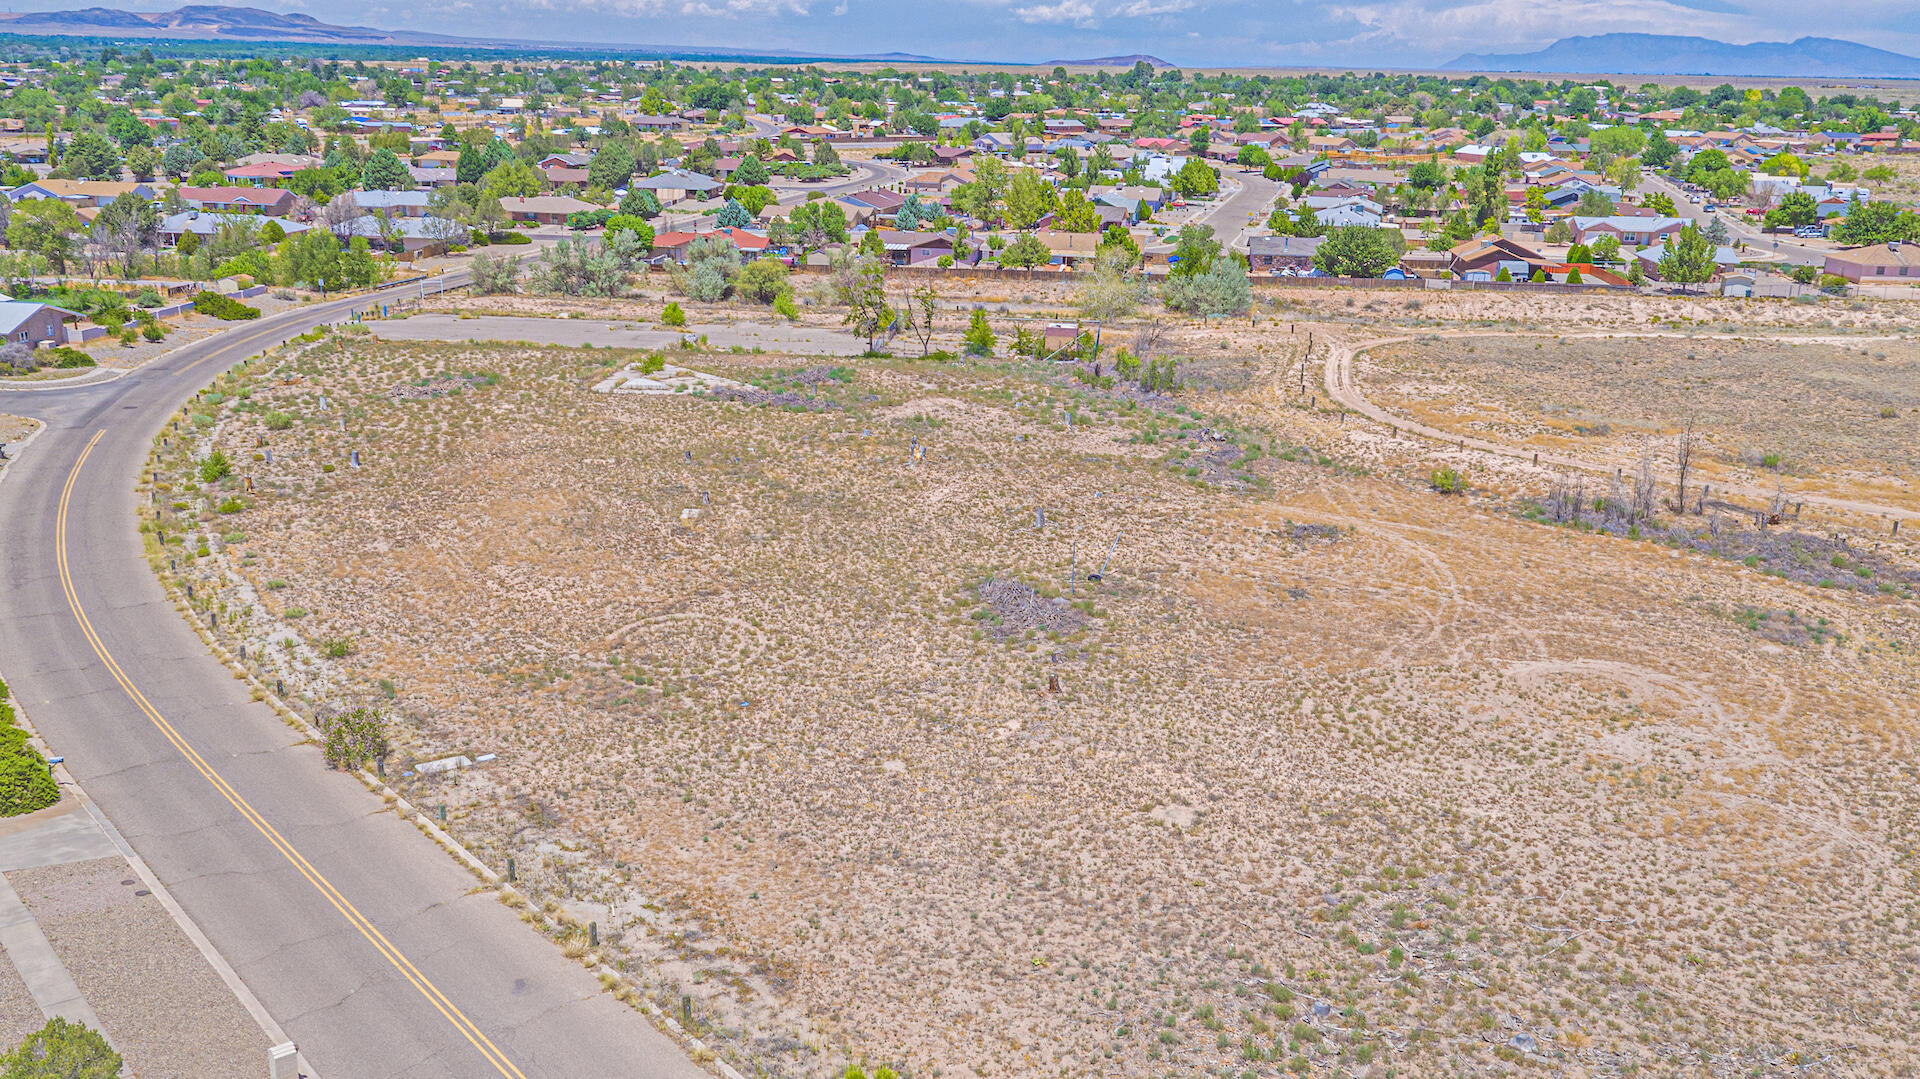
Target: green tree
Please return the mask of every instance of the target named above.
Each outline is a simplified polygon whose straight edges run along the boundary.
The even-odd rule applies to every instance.
[[[847,306],[848,310],[843,322],[867,340],[869,352],[878,351],[879,338],[893,325],[897,314],[886,302],[885,281],[888,267],[886,261],[862,256],[850,256],[851,260],[845,267],[846,272],[840,273],[836,286],[840,301]]]
[[[621,213],[648,219],[656,217],[663,211],[655,193],[645,188],[630,188],[618,205]]]
[[[770,178],[768,169],[757,154],[748,154],[742,160],[731,176],[731,183],[750,186],[767,184]]]
[[[74,137],[62,157],[60,168],[67,175],[80,179],[111,180],[116,181],[121,178],[122,160],[113,144],[96,132],[84,131]]]
[[[12,1051],[0,1055],[0,1077],[7,1079],[118,1079],[124,1062],[102,1035],[82,1024],[56,1016]]]
[[[1846,214],[1831,227],[1830,236],[1838,243],[1849,246],[1874,245],[1896,240],[1910,242],[1920,238],[1920,220],[1912,211],[1904,210],[1889,201],[1862,202],[1857,199],[1850,203]]]
[[[1100,217],[1097,208],[1077,189],[1070,188],[1061,196],[1060,205],[1055,217],[1054,228],[1065,232],[1088,233],[1099,231]]]
[[[1047,264],[1051,259],[1051,252],[1045,244],[1031,233],[1021,233],[1015,240],[1000,252],[998,260],[1002,267],[1029,268]]]
[[[1175,247],[1169,258],[1172,263],[1171,275],[1176,278],[1202,275],[1211,270],[1221,251],[1221,246],[1211,226],[1197,225],[1186,225],[1175,235]]]
[[[1238,314],[1246,311],[1252,303],[1247,271],[1235,257],[1215,258],[1206,273],[1169,277],[1162,290],[1164,302],[1171,308],[1197,315]],[[1171,380],[1171,368],[1167,374]]]
[[[1649,132],[1645,148],[1641,155],[1642,161],[1651,168],[1663,168],[1673,160],[1678,151],[1677,145],[1667,138],[1662,131]]]
[[[481,186],[485,193],[496,198],[528,197],[540,194],[543,183],[542,175],[531,164],[513,161],[504,163],[489,171],[483,178]]]
[[[1818,204],[1811,194],[1796,190],[1783,197],[1780,204],[1767,212],[1764,221],[1767,227],[1801,227],[1813,224],[1818,218]]]
[[[1007,222],[1018,229],[1031,228],[1040,218],[1055,209],[1055,191],[1034,173],[1023,170],[1011,182],[1005,199]]]
[[[752,217],[743,205],[737,200],[729,198],[715,217],[716,227],[747,228],[752,222]]]
[[[611,190],[626,187],[633,174],[636,165],[634,156],[625,144],[620,142],[609,142],[597,151],[588,164],[588,181],[590,185]]]
[[[7,245],[16,252],[30,252],[41,256],[59,272],[65,273],[67,258],[72,254],[76,233],[82,229],[81,219],[73,207],[65,201],[51,198],[23,200],[13,207],[6,229]]]
[[[964,349],[968,355],[982,356],[991,356],[995,347],[996,339],[989,325],[984,309],[976,307],[972,312],[963,341]]]
[[[610,216],[604,225],[604,236],[611,237],[614,233],[623,231],[630,232],[634,235],[642,253],[651,252],[655,237],[655,231],[649,222],[639,216],[621,213]]]
[[[1218,191],[1218,175],[1199,157],[1189,157],[1181,169],[1174,173],[1168,181],[1175,191],[1186,197],[1210,195]]]
[[[362,189],[372,191],[404,191],[413,189],[414,184],[406,166],[391,149],[382,148],[369,155],[362,169],[359,183]]]
[[[1314,266],[1330,276],[1342,277],[1377,278],[1398,263],[1402,250],[1401,244],[1396,242],[1395,230],[1356,225],[1339,227],[1331,231],[1316,250],[1312,258]]]
[[[1587,217],[1605,217],[1614,215],[1617,208],[1613,201],[1597,188],[1589,188],[1582,194],[1575,211],[1576,216]]]
[[[1710,280],[1716,269],[1713,244],[1696,225],[1687,225],[1681,231],[1677,242],[1670,236],[1657,263],[1662,280],[1678,284],[1694,284]]]
[[[735,294],[759,304],[770,304],[789,288],[787,268],[777,260],[763,258],[747,263],[739,272],[734,281]]]

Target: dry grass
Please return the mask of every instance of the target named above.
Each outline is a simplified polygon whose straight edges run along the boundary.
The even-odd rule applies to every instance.
[[[822,408],[776,409],[680,397],[608,399],[585,388],[626,353],[336,338],[242,371],[199,413],[258,489],[243,513],[216,514],[167,459],[164,530],[209,554],[179,564],[262,668],[321,706],[354,696],[386,701],[408,760],[497,751],[500,760],[462,775],[402,782],[417,805],[449,804],[450,830],[497,867],[511,854],[531,895],[600,932],[603,947],[664,1002],[692,995],[697,1032],[781,1074],[827,1074],[851,1052],[932,1075],[1276,1074],[1311,1065],[1438,1075],[1518,1071],[1783,1074],[1813,1060],[1840,1074],[1901,1074],[1913,1068],[1915,624],[1903,599],[1802,586],[1664,545],[1530,523],[1509,508],[1546,482],[1540,473],[1411,441],[1310,407],[1325,391],[1297,381],[1306,336],[1529,324],[1534,297],[1360,297],[1302,290],[1250,321],[1180,328],[1184,411],[1019,365],[853,361],[850,381],[791,380],[815,359],[676,354],[675,362],[816,397]],[[1633,411],[1632,386],[1602,379],[1577,399],[1578,370],[1476,354],[1447,375],[1513,413],[1539,391],[1610,414]],[[1644,328],[1647,312],[1796,335],[1853,316],[1843,309],[1633,299],[1570,304],[1568,320]],[[1825,446],[1835,425],[1741,396],[1741,378],[1771,378],[1726,349],[1692,345],[1730,430],[1763,416],[1787,445]],[[500,376],[445,397],[398,400],[393,387],[460,372]],[[1444,459],[1472,472],[1475,494],[1441,499],[1421,479]],[[1055,605],[1071,563],[1089,572],[1119,535],[1111,568]],[[1866,447],[1886,471],[1904,468],[1904,446]],[[1911,316],[1885,305],[1865,321],[1883,327]]]

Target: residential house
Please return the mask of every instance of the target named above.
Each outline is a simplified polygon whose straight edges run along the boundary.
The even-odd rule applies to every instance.
[[[0,301],[0,333],[8,344],[23,344],[33,349],[43,344],[64,344],[68,339],[66,324],[80,321],[83,317],[80,313],[45,303],[7,299]]]
[[[277,186],[281,182],[291,177],[300,168],[292,165],[268,162],[237,165],[224,171],[224,177],[229,185],[261,187]]]
[[[1571,220],[1574,242],[1590,244],[1602,236],[1613,235],[1624,247],[1653,246],[1662,243],[1667,236],[1676,235],[1688,224],[1683,219],[1670,217],[1656,217],[1650,218],[1621,216],[1593,217],[1574,216]]]
[[[556,166],[543,168],[542,172],[547,182],[557,188],[570,188],[583,190],[589,183],[589,169],[582,167]]]
[[[383,211],[391,218],[417,218],[426,216],[430,195],[423,191],[362,190],[349,194],[359,208],[368,212]]]
[[[155,198],[155,190],[145,183],[59,179],[42,179],[6,191],[7,198],[14,202],[35,198],[52,198],[67,202],[78,208],[106,206],[125,194],[148,200]]]
[[[500,199],[501,207],[512,221],[528,221],[546,225],[564,224],[570,214],[587,212],[602,208],[593,204],[570,196],[558,195],[525,197],[507,197]]]
[[[654,176],[631,181],[628,186],[629,190],[651,190],[662,205],[669,205],[692,198],[703,198],[723,187],[719,181],[701,174],[678,169],[672,169]]]
[[[265,227],[261,215],[246,213],[224,213],[187,210],[161,217],[157,225],[157,236],[162,244],[170,246],[176,244],[182,235],[192,233],[204,239],[217,234],[223,225],[234,225],[250,229]],[[285,233],[291,234],[304,231],[312,226],[290,219],[282,219],[277,222]]]
[[[1504,269],[1512,280],[1526,280],[1537,269],[1543,269],[1550,261],[1540,252],[1505,237],[1477,237],[1462,242],[1449,250],[1448,271],[1456,278],[1463,280],[1492,281]]]
[[[291,191],[275,188],[218,187],[202,187],[180,186],[175,189],[180,199],[192,208],[205,211],[246,213],[277,217],[285,216],[291,210],[295,197]]]
[[[952,237],[943,232],[917,232],[882,229],[876,230],[886,251],[888,259],[895,265],[916,265],[935,262],[943,256],[951,256],[954,251]]]
[[[1094,233],[1081,233],[1058,231],[1048,228],[1037,230],[1032,234],[1046,245],[1051,255],[1050,263],[1071,268],[1083,262],[1089,262],[1095,257],[1100,237]]]
[[[1257,235],[1249,238],[1249,262],[1251,271],[1255,273],[1265,272],[1280,275],[1300,275],[1312,271],[1312,256],[1324,241],[1324,237],[1305,237],[1286,235]]]
[[[1904,279],[1920,284],[1920,248],[1897,240],[1883,244],[1839,251],[1825,257],[1824,273],[1840,276],[1853,283],[1880,283],[1897,282]]]

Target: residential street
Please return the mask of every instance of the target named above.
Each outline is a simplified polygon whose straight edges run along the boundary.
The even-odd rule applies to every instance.
[[[1775,253],[1784,264],[1825,265],[1826,252],[1796,241],[1790,236],[1774,236],[1746,224],[1743,213],[1722,211],[1712,214],[1705,213],[1704,205],[1690,202],[1688,193],[1662,177],[1649,172],[1645,174],[1645,188],[1667,195],[1672,198],[1679,215],[1703,227],[1716,216],[1726,224],[1730,236],[1746,241],[1750,248],[1761,254]]]
[[[303,331],[379,301],[365,297],[286,312],[192,343],[117,381],[26,393],[0,391],[0,410],[34,415],[47,425],[0,482],[0,588],[7,598],[0,636],[7,677],[48,743],[325,1079],[513,1079],[636,1076],[689,1079],[707,1075],[641,1015],[602,991],[592,974],[528,928],[457,862],[348,775],[337,773],[208,653],[146,566],[136,526],[135,476],[166,417],[221,370]]]

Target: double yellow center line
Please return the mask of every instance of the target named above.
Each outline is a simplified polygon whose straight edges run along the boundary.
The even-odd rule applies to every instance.
[[[525,1075],[324,876],[220,775],[152,704],[124,672],[95,631],[78,598],[71,577],[67,547],[67,522],[74,485],[91,453],[106,432],[102,429],[85,445],[66,478],[58,504],[55,526],[55,548],[59,583],[72,612],[95,654],[132,702],[193,767],[292,864],[295,869],[479,1051],[504,1079],[526,1079]]]

